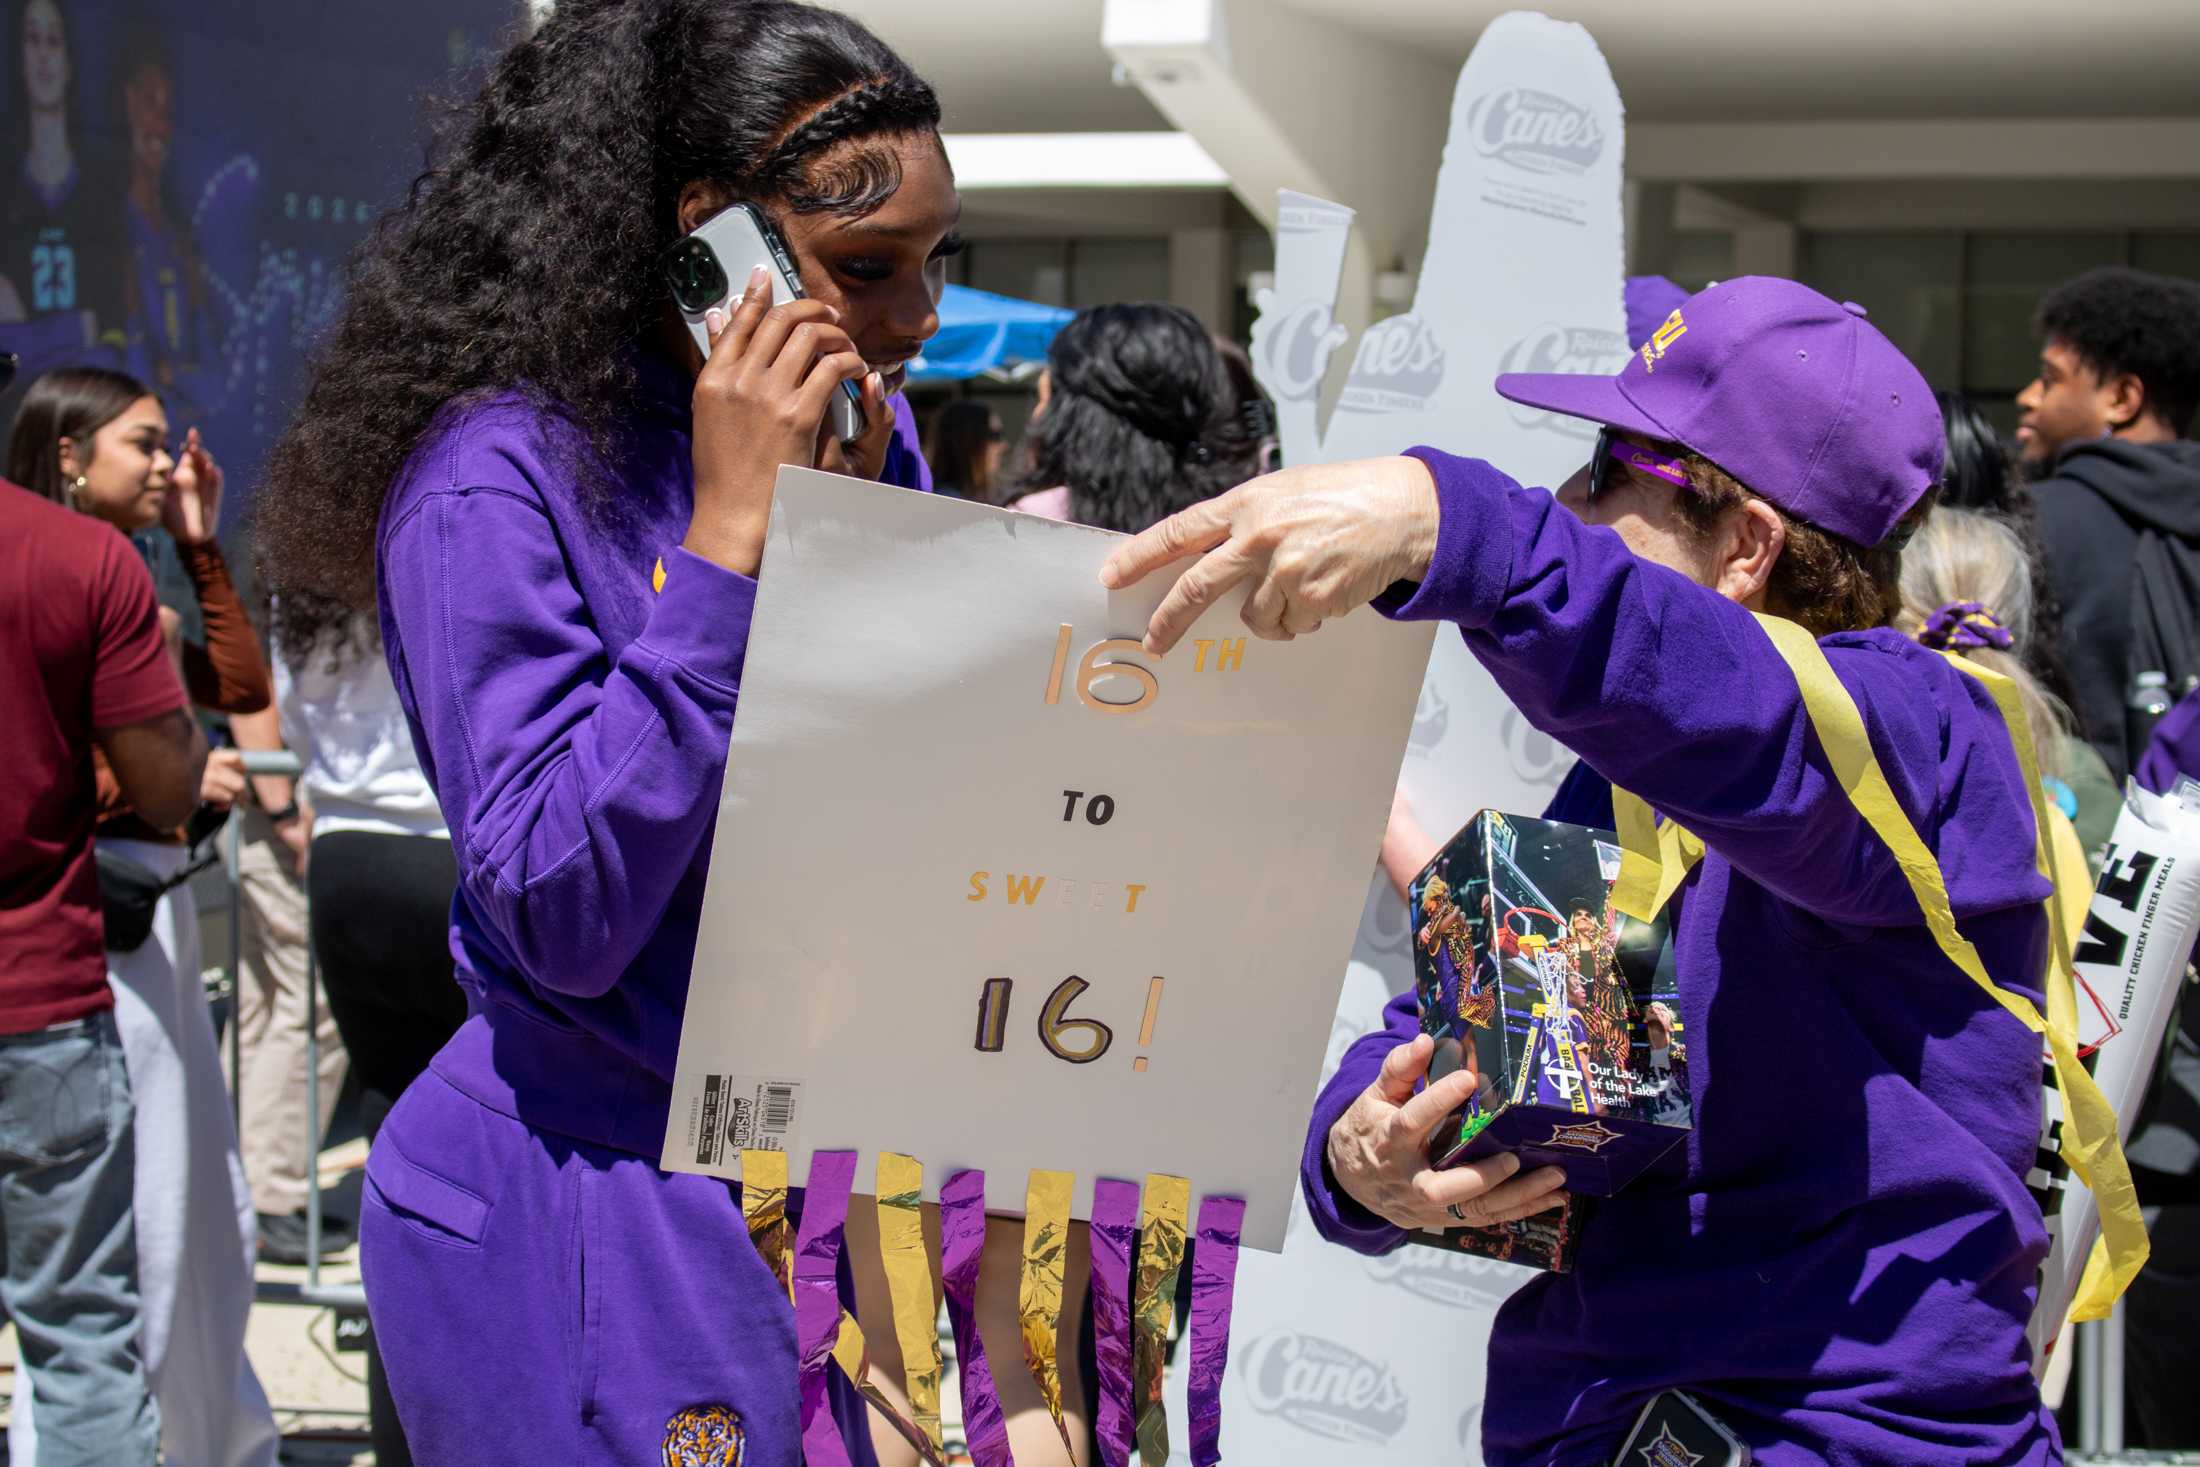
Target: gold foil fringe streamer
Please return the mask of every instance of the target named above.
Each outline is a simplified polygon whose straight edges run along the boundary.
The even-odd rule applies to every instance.
[[[793,1257],[789,1245],[786,1212],[788,1169],[786,1154],[778,1151],[746,1149],[741,1152],[742,1178],[741,1194],[743,1215],[751,1241],[766,1264],[793,1301]]]
[[[843,1309],[832,1354],[835,1362],[847,1376],[861,1397],[882,1415],[930,1467],[948,1467],[940,1444],[929,1436],[924,1428],[900,1411],[893,1401],[870,1379],[867,1347],[860,1325]],[[937,1423],[937,1407],[934,1403],[934,1431]]]
[[[1189,1179],[1150,1173],[1145,1180],[1142,1206],[1141,1241],[1133,1295],[1133,1357],[1136,1436],[1143,1467],[1166,1467],[1170,1454],[1163,1391],[1163,1381],[1178,1273],[1184,1259],[1189,1205]]]
[[[1058,1353],[1063,1302],[1073,1173],[1034,1169],[1028,1179],[1018,1304],[1024,1360],[1071,1458],[1075,1456],[1064,1419]]]
[[[903,1154],[881,1152],[877,1161],[875,1187],[880,1254],[891,1302],[894,1329],[904,1361],[905,1385],[914,1422],[937,1452],[943,1445],[940,1412],[942,1373],[938,1332],[938,1303],[922,1223],[922,1163]]]

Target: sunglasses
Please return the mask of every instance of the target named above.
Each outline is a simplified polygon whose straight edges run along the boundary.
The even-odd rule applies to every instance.
[[[1588,502],[1593,503],[1613,484],[1614,464],[1639,470],[1682,488],[1689,487],[1684,461],[1623,439],[1610,426],[1600,429],[1590,467],[1587,495]]]

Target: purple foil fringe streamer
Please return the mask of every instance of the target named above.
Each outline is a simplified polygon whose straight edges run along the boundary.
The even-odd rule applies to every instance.
[[[1095,1198],[1090,1228],[1091,1296],[1099,1387],[1095,1424],[1103,1467],[1127,1467],[1134,1440],[1130,1279],[1140,1200],[1139,1184],[1101,1178],[1095,1182]]]
[[[1244,1201],[1235,1198],[1207,1197],[1200,1206],[1193,1252],[1188,1393],[1192,1461],[1195,1467],[1212,1467],[1220,1461],[1221,1393],[1225,1373]]]
[[[804,1460],[808,1467],[848,1467],[851,1461],[828,1397],[827,1376],[841,1315],[836,1266],[844,1241],[844,1227],[858,1155],[854,1151],[820,1151],[813,1154],[796,1245],[793,1286],[800,1370],[800,1404]]]
[[[944,1291],[957,1351],[964,1429],[971,1456],[978,1467],[1013,1467],[1004,1413],[977,1324],[975,1307],[986,1229],[984,1172],[980,1170],[961,1170],[949,1177],[942,1186],[940,1208]]]

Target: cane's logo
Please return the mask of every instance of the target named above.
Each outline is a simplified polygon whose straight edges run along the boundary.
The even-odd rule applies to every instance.
[[[1556,787],[1573,761],[1573,755],[1548,735],[1535,728],[1514,708],[1508,706],[1500,722],[1500,733],[1507,757],[1516,775],[1525,782],[1542,787]]]
[[[1632,351],[1624,333],[1547,323],[1509,347],[1500,357],[1500,373],[1551,373],[1592,376],[1615,376],[1627,362]],[[1519,426],[1551,431],[1586,442],[1593,440],[1597,428],[1583,420],[1519,404],[1508,404],[1509,417]]]
[[[1379,1446],[1393,1439],[1403,1427],[1408,1413],[1408,1396],[1390,1369],[1328,1339],[1287,1332],[1257,1338],[1244,1355],[1241,1370],[1251,1408],[1317,1436],[1354,1445]]]
[[[1661,1423],[1659,1436],[1639,1451],[1641,1458],[1652,1467],[1694,1467],[1704,1461],[1703,1455],[1689,1451],[1685,1445],[1675,1437],[1669,1424]]]
[[[1654,372],[1657,362],[1662,361],[1668,350],[1687,330],[1681,310],[1676,308],[1666,320],[1640,348],[1640,356],[1646,373]]]
[[[1329,303],[1308,300],[1279,315],[1270,315],[1271,292],[1263,292],[1259,303],[1263,313],[1255,320],[1251,354],[1259,365],[1259,380],[1278,401],[1310,401],[1318,396],[1330,354],[1350,336],[1347,328],[1333,320]]]
[[[1509,87],[1487,93],[1470,105],[1467,136],[1478,155],[1502,162],[1529,173],[1581,175],[1602,156],[1607,138],[1594,112],[1561,96],[1527,88]]]
[[[1378,322],[1362,335],[1346,385],[1338,400],[1338,411],[1370,413],[1421,412],[1430,406],[1443,379],[1446,359],[1441,343],[1426,319],[1410,312]]]
[[[1416,708],[1409,739],[1410,748],[1424,752],[1433,750],[1441,741],[1448,727],[1449,717],[1449,704],[1432,681],[1423,686]]]
[[[1548,1146],[1593,1153],[1600,1151],[1603,1146],[1621,1138],[1620,1134],[1611,1130],[1597,1120],[1584,1123],[1554,1125],[1551,1136],[1543,1143]]]
[[[1366,1261],[1367,1272],[1376,1283],[1395,1286],[1418,1297],[1448,1307],[1477,1306],[1492,1307],[1510,1295],[1523,1279],[1518,1269],[1475,1255],[1428,1248],[1404,1248]]]

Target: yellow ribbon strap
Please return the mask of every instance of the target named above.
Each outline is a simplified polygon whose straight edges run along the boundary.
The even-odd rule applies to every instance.
[[[785,1206],[788,1188],[788,1164],[784,1152],[746,1149],[742,1153],[742,1209],[750,1239],[769,1270],[780,1279],[791,1300],[793,1296],[792,1253],[788,1246]]]
[[[1652,921],[1658,908],[1653,899],[1661,883],[1658,830],[1652,810],[1642,799],[1615,786],[1612,792],[1615,826],[1622,852],[1620,873],[1611,889],[1610,900],[1617,910],[1640,921]]]
[[[1142,1467],[1165,1467],[1170,1455],[1163,1391],[1163,1379],[1178,1273],[1183,1262],[1189,1207],[1189,1181],[1184,1178],[1151,1173],[1145,1179],[1141,1225],[1142,1239],[1133,1299],[1134,1350],[1133,1355],[1136,1432]]]
[[[889,1290],[895,1334],[903,1356],[905,1385],[914,1420],[935,1449],[942,1445],[940,1410],[942,1367],[938,1346],[938,1304],[922,1224],[922,1163],[906,1155],[882,1152],[877,1160],[875,1190],[881,1259]]]
[[[2120,1141],[2119,1123],[2112,1106],[2075,1053],[2077,1015],[2073,933],[2082,929],[2092,892],[2081,844],[2066,819],[2048,806],[2038,770],[2036,748],[2014,684],[2003,676],[1944,650],[1951,664],[1988,687],[2011,734],[2036,821],[2035,863],[2054,888],[2046,902],[2052,939],[2046,989],[2048,1012],[2045,1028],[2065,1106],[2062,1154],[2093,1192],[2102,1228],[2073,1301],[2072,1319],[2105,1319],[2150,1255],[2150,1242]]]
[[[1859,813],[1895,857],[1935,939],[1948,959],[2029,1030],[2046,1036],[2066,1110],[2061,1154],[2096,1196],[2110,1261],[2093,1290],[2079,1296],[2073,1318],[2101,1318],[2146,1260],[2148,1245],[2111,1105],[2075,1055],[2075,995],[2056,992],[2066,982],[2068,945],[2060,904],[2050,898],[2048,916],[2056,953],[2048,985],[2050,1008],[2063,1023],[2045,1021],[2030,1000],[1992,982],[1974,946],[1957,930],[1942,872],[1896,800],[1871,748],[1861,715],[1810,633],[1796,623],[1759,615],[1758,620],[1795,677],[1814,730],[1837,780]],[[2035,813],[2037,862],[2053,879],[2053,847],[2028,726],[2014,700],[1997,693]],[[1962,668],[1994,690],[1993,675],[1968,663]]]
[[[930,1467],[948,1467],[940,1444],[895,1404],[870,1378],[866,1341],[858,1322],[843,1309],[832,1357],[862,1398],[878,1411]],[[936,1432],[937,1409],[935,1404],[934,1419]]]
[[[1647,803],[1633,793],[1614,787],[1613,792],[1615,823],[1622,853],[1620,873],[1612,889],[1611,900],[1617,910],[1642,922],[1654,921],[1704,852],[1702,841],[1669,818],[1660,826]]]
[[[1061,1436],[1067,1454],[1075,1458],[1063,1416],[1058,1346],[1065,1285],[1065,1273],[1073,1173],[1034,1169],[1028,1180],[1019,1295],[1019,1311],[1024,1359]]]

